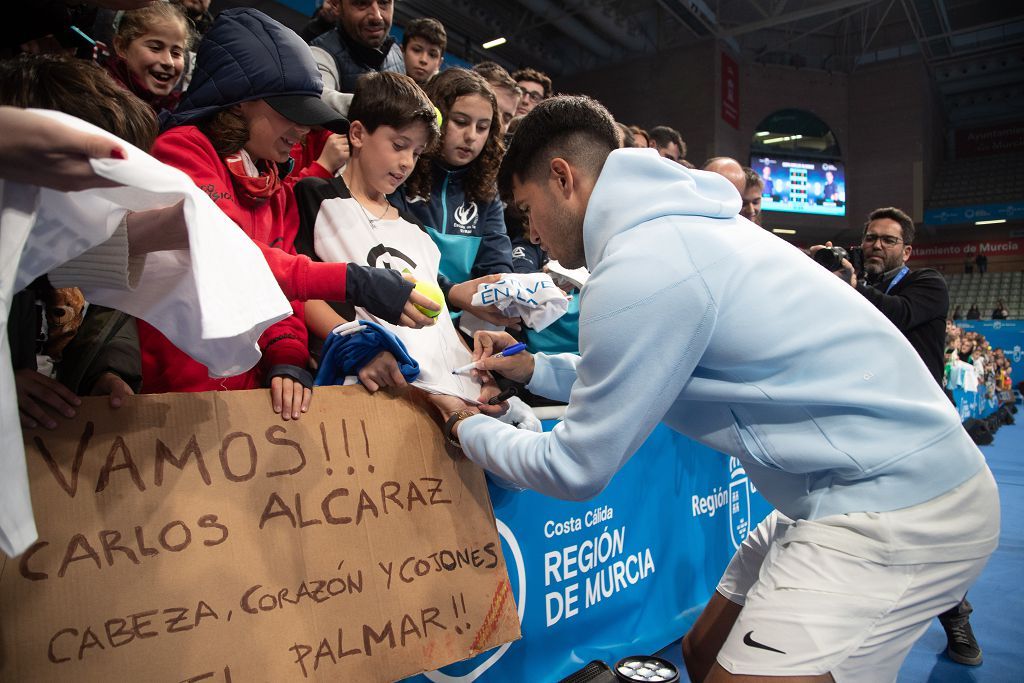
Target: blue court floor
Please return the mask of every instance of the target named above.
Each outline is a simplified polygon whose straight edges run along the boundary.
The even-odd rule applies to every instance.
[[[997,433],[994,443],[981,448],[999,485],[1002,515],[1001,542],[978,582],[968,593],[974,609],[971,620],[974,631],[983,650],[984,662],[978,667],[967,667],[949,660],[944,653],[946,642],[944,632],[936,619],[905,660],[898,679],[898,683],[1024,683],[1024,594],[1020,589],[1024,578],[1024,409],[1015,416],[1018,424],[1002,427]],[[683,670],[678,640],[657,654],[675,663]]]
[[[1024,681],[1024,598],[1021,591],[1021,583],[1024,578],[1024,409],[1016,414],[1017,424],[1003,427],[998,431],[993,444],[981,447],[999,485],[1001,505],[1001,541],[978,582],[969,592],[969,599],[974,608],[971,620],[974,631],[983,651],[984,663],[977,667],[966,667],[955,663],[944,656],[945,634],[936,620],[915,645],[905,662],[898,680],[902,683],[961,683],[976,682],[1007,683]]]

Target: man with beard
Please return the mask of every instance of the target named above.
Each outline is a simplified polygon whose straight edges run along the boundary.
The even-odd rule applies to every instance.
[[[866,281],[856,283],[856,289],[881,311],[907,338],[937,382],[941,383],[944,363],[943,352],[946,314],[949,308],[949,296],[945,279],[938,271],[928,268],[913,270],[905,265],[911,254],[915,230],[912,219],[901,210],[893,207],[874,209],[865,225],[862,240]]]
[[[518,431],[454,397],[429,395],[441,414],[446,439],[501,480],[562,499],[584,500],[599,493],[660,423],[738,461],[774,511],[746,538],[682,646],[691,681],[728,681],[775,676],[772,681],[896,680],[901,661],[933,617],[959,602],[998,543],[999,511],[995,481],[952,406],[901,335],[861,296],[784,242],[737,215],[742,201],[735,187],[718,174],[695,172],[644,150],[620,149],[615,121],[603,106],[586,97],[553,97],[523,118],[503,160],[497,180],[503,197],[523,214],[531,239],[567,268],[587,266],[591,274],[580,294],[579,354],[523,353],[493,356],[516,341],[507,333],[477,331],[474,366],[526,384],[528,391],[568,403],[564,418],[548,433]]]
[[[912,219],[900,209],[888,207],[873,210],[865,225],[862,241],[866,282],[855,283],[856,289],[872,303],[904,334],[940,386],[943,376],[946,316],[949,306],[949,295],[944,277],[938,271],[928,268],[912,270],[905,263],[911,255],[915,229]],[[972,666],[982,664],[982,653],[969,622],[972,607],[965,597],[959,604],[938,616],[947,636],[947,655],[956,662]]]
[[[401,50],[389,33],[392,23],[394,7],[393,0],[340,0],[340,11],[338,25],[332,30],[318,37],[312,42],[311,50],[324,80],[324,88],[349,93],[354,92],[356,82],[361,75],[372,71],[391,71],[405,74],[404,58]]]

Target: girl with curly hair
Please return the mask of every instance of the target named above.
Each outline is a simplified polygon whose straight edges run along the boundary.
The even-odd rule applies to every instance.
[[[443,124],[440,144],[422,156],[405,186],[388,197],[391,202],[423,223],[442,254],[440,271],[450,282],[459,283],[488,275],[512,272],[511,246],[505,227],[502,204],[497,195],[496,176],[504,151],[495,95],[487,82],[477,73],[459,68],[450,68],[431,79],[424,90],[441,113]]]

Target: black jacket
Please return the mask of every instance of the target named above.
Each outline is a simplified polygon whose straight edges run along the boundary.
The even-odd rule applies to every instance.
[[[311,45],[324,49],[334,57],[338,74],[338,90],[347,93],[354,92],[357,81],[363,74],[382,70],[395,41],[392,36],[388,36],[380,48],[370,48],[353,41],[342,29],[336,28],[313,39]]]
[[[942,383],[944,364],[945,321],[949,305],[948,287],[942,275],[934,269],[911,270],[887,295],[885,291],[898,271],[886,273],[879,281],[871,284],[860,282],[857,286],[858,291],[876,306],[907,338],[937,382]]]

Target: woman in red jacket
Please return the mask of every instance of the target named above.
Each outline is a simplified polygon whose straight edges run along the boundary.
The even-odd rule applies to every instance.
[[[273,409],[285,419],[295,419],[309,408],[312,380],[307,368],[309,353],[301,300],[329,290],[327,298],[377,306],[395,320],[410,326],[421,326],[431,321],[411,306],[422,298],[418,293],[410,300],[411,285],[394,272],[384,277],[346,264],[314,264],[296,256],[293,241],[299,225],[291,186],[282,180],[291,168],[289,150],[314,124],[344,133],[348,122],[319,99],[321,80],[306,46],[292,31],[253,9],[223,11],[199,47],[195,76],[185,97],[172,115],[164,118],[165,132],[158,138],[152,152],[155,157],[186,172],[260,247],[293,304],[294,315],[270,327],[258,341],[264,357],[255,369],[227,379],[210,379],[205,367],[185,355],[152,327],[140,323],[144,392],[193,391],[271,387]]]

